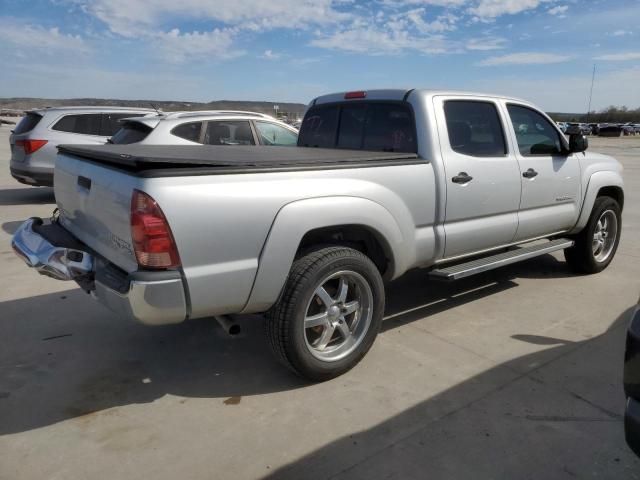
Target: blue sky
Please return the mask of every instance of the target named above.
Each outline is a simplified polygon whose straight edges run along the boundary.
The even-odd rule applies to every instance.
[[[532,100],[548,111],[586,111],[593,64],[598,65],[592,105],[597,109],[613,104],[640,107],[640,0],[370,0],[0,0],[0,64],[2,68],[0,96],[91,97],[201,101],[229,99],[308,102],[314,96],[332,91],[392,87],[414,87],[460,89],[510,94]]]

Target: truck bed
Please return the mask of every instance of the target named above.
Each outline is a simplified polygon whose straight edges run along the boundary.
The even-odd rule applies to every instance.
[[[221,146],[205,145],[183,146],[153,145],[107,145],[98,146],[80,145],[59,145],[58,149],[60,153],[76,156],[92,162],[128,171],[142,177],[163,177],[167,176],[253,173],[259,171],[278,171],[320,169],[355,168],[400,165],[425,162],[414,153],[387,152],[300,147],[256,146]]]

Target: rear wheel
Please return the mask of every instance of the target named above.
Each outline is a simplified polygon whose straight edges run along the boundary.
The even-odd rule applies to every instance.
[[[300,375],[314,381],[324,381],[342,374],[357,364],[372,346],[381,325],[384,308],[384,286],[379,272],[371,260],[359,251],[349,248],[337,246],[322,248],[308,253],[294,262],[281,299],[267,314],[267,332],[272,350],[283,363]]]
[[[565,250],[565,258],[571,269],[579,273],[596,273],[605,269],[614,258],[619,242],[621,229],[621,211],[618,202],[610,197],[597,197],[590,218],[586,226],[575,238],[574,246]]]

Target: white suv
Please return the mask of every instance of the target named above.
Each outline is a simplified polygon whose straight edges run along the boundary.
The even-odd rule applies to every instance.
[[[19,182],[34,186],[52,186],[55,161],[58,144],[103,144],[120,128],[119,119],[154,114],[155,110],[123,107],[99,107],[64,107],[36,109],[25,112],[25,116],[11,133],[10,140],[11,156],[10,169],[12,176]]]
[[[126,119],[121,121],[121,128],[108,142],[116,144],[179,145],[205,144],[210,145],[277,145],[281,146],[296,145],[298,133],[296,129],[265,114],[239,111],[193,111],[191,112],[179,112],[161,113],[152,116]]]

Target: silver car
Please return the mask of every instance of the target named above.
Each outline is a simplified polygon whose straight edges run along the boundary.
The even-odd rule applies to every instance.
[[[110,143],[119,144],[172,145],[192,145],[196,144],[219,145],[265,145],[292,146],[297,144],[298,130],[265,114],[240,111],[195,111],[193,112],[179,112],[161,113],[151,116],[121,120],[121,129],[111,138]]]
[[[10,139],[11,156],[10,169],[12,176],[21,183],[36,186],[52,186],[57,144],[104,144],[120,128],[119,119],[148,115],[156,111],[149,109],[113,107],[61,107],[27,110],[24,117],[12,132]]]

